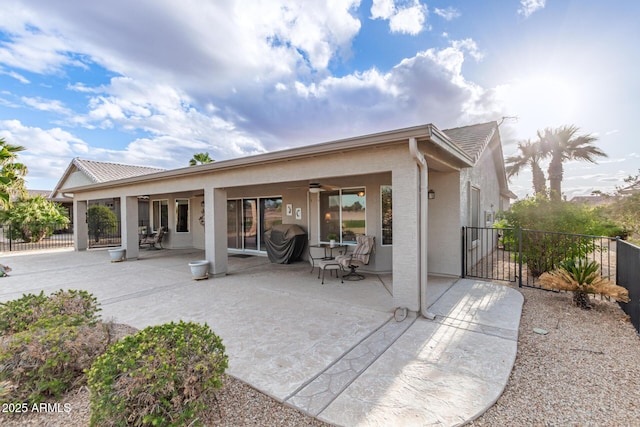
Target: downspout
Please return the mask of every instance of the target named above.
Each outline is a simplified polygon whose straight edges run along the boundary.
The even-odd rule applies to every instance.
[[[427,311],[427,292],[428,272],[427,265],[428,243],[428,200],[427,196],[428,188],[428,166],[425,158],[418,148],[417,140],[413,137],[409,139],[409,150],[419,169],[419,187],[417,193],[419,202],[418,225],[419,238],[420,242],[418,255],[419,281],[419,313],[426,318],[431,320],[435,319],[435,315]]]

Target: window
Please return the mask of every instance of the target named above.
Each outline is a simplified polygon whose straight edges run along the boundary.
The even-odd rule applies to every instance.
[[[189,199],[176,199],[176,232],[189,232]]]
[[[154,200],[152,203],[152,229],[156,230],[162,226],[168,231],[168,200]]]
[[[365,188],[354,188],[335,191],[320,192],[320,241],[326,242],[335,236],[335,240],[341,243],[355,243],[357,235],[366,233],[366,209]]]
[[[385,185],[381,187],[381,209],[382,245],[392,245],[392,237],[393,233],[392,222],[392,187]]]

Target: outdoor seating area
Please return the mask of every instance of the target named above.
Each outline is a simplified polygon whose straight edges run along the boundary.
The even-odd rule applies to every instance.
[[[364,280],[365,276],[357,272],[356,269],[368,265],[375,247],[375,237],[363,235],[356,236],[356,246],[349,250],[350,246],[342,244],[338,245],[330,245],[322,244],[310,246],[308,253],[309,261],[312,266],[311,273],[317,265],[318,269],[318,278],[321,279],[321,284],[324,284],[325,273],[328,269],[331,275],[334,270],[342,284],[345,280]],[[333,256],[335,250],[338,254]],[[349,272],[345,273],[348,268]]]
[[[162,243],[165,233],[164,227],[160,227],[156,232],[149,235],[139,234],[139,247],[142,248],[146,246],[148,250],[149,249],[163,249]]]

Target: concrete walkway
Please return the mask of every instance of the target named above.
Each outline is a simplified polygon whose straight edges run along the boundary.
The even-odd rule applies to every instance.
[[[140,260],[111,264],[106,251],[34,253],[2,256],[0,262],[13,268],[12,276],[0,279],[0,302],[18,298],[24,293],[53,292],[59,289],[84,289],[94,294],[101,304],[103,318],[141,328],[174,320],[206,322],[222,339],[231,360],[227,372],[275,398],[329,423],[342,426],[385,426],[460,425],[480,415],[497,400],[505,387],[516,356],[518,327],[523,301],[522,294],[508,287],[479,281],[431,278],[428,290],[430,309],[437,317],[432,321],[411,314],[399,323],[393,318],[392,279],[391,275],[367,275],[366,281],[342,283],[330,277],[321,285],[316,273],[309,274],[309,264],[273,265],[264,257],[229,258],[230,274],[225,277],[203,281],[192,281],[187,262],[202,258],[202,252],[195,250],[142,251]]]

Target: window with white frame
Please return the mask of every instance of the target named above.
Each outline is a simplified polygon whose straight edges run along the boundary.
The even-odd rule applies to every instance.
[[[151,225],[153,230],[156,230],[163,226],[168,231],[168,200],[154,200],[152,203],[152,223]]]
[[[189,207],[190,201],[187,199],[176,199],[176,232],[189,232],[189,225],[190,221],[189,214]]]
[[[327,242],[333,239],[340,243],[355,243],[357,235],[366,233],[366,202],[365,187],[356,188],[342,189],[335,191],[329,191],[321,192],[319,197],[320,199],[320,242]]]

